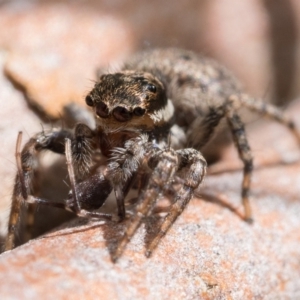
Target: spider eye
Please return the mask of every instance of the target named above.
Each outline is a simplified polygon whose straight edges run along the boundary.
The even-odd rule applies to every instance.
[[[147,84],[146,89],[151,92],[154,93],[156,93],[156,89],[157,90],[155,85],[151,84]]]
[[[99,117],[103,118],[107,118],[109,113],[109,112],[108,108],[106,104],[102,102],[98,102],[97,105],[96,109],[96,113]]]
[[[135,109],[134,107],[133,114],[137,116],[141,116],[144,115],[145,111],[146,110],[140,107],[136,107]]]
[[[118,121],[123,122],[130,120],[132,117],[132,113],[129,111],[124,107],[120,106],[117,106],[113,111],[113,115]]]
[[[85,99],[86,104],[89,106],[93,106],[94,104],[92,97],[89,95],[87,95]]]

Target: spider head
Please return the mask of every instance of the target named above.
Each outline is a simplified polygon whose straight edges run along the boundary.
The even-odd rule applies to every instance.
[[[86,104],[93,107],[98,124],[106,133],[117,131],[133,131],[152,130],[154,127],[163,125],[173,117],[174,109],[171,101],[167,99],[166,91],[164,85],[156,77],[149,73],[143,72],[125,71],[121,73],[106,74],[101,76],[99,80],[95,85],[93,89],[86,97]]]

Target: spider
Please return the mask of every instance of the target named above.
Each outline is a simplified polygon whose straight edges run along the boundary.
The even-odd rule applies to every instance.
[[[134,213],[112,257],[113,262],[118,259],[145,217],[151,213],[158,199],[168,191],[175,183],[180,186],[175,195],[169,210],[154,238],[146,249],[146,257],[150,255],[192,198],[193,194],[205,177],[207,164],[206,160],[200,151],[213,139],[213,135],[221,120],[226,120],[240,157],[244,165],[241,196],[245,214],[244,219],[250,223],[252,217],[249,199],[250,179],[253,167],[253,161],[250,148],[245,134],[244,125],[238,113],[238,109],[243,106],[268,116],[288,127],[300,143],[300,135],[292,121],[276,107],[253,98],[244,93],[238,82],[228,70],[214,61],[189,51],[177,49],[158,49],[139,53],[122,66],[119,72],[113,73],[101,74],[93,89],[86,95],[85,102],[92,109],[96,122],[96,127],[92,128],[82,123],[77,124],[73,132],[64,129],[38,133],[33,136],[20,151],[22,132],[17,139],[16,155],[18,171],[13,192],[11,211],[5,249],[12,249],[19,220],[21,202],[40,204],[66,209],[81,217],[86,217],[122,221],[126,216],[125,199],[129,191],[135,188],[139,191]],[[52,202],[36,197],[32,190],[38,154],[46,150],[65,155],[72,189],[64,202]],[[103,213],[98,211],[112,191],[114,191],[117,205],[117,215]],[[217,136],[225,135],[222,129]]]

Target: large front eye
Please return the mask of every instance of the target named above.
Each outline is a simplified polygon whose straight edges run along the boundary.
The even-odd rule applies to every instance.
[[[118,106],[113,111],[113,115],[118,121],[123,122],[130,120],[132,117],[132,113],[129,111],[124,107]]]
[[[143,116],[145,113],[145,109],[144,109],[140,107],[135,107],[133,111],[134,115],[139,116]]]
[[[89,95],[87,95],[85,99],[85,101],[87,105],[92,107],[94,104],[92,97]]]
[[[103,118],[107,118],[109,113],[109,111],[107,106],[104,102],[100,101],[102,102],[98,102],[96,106],[96,113],[99,117]]]

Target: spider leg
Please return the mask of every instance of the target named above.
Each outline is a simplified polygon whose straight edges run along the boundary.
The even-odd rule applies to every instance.
[[[111,162],[108,164],[106,176],[110,181],[114,189],[118,208],[118,215],[121,221],[125,218],[125,198],[135,178],[135,174],[144,158],[146,150],[149,145],[147,135],[141,135],[136,138],[132,138],[125,143],[124,148],[114,148],[111,157]]]
[[[46,134],[43,132],[36,135],[27,142],[21,151],[22,132],[19,132],[16,145],[16,150],[15,154],[17,165],[17,172],[12,197],[11,207],[8,226],[8,231],[4,247],[4,251],[14,248],[15,240],[19,224],[22,203],[28,199],[28,197],[31,193],[33,184],[33,180],[36,170],[38,153],[47,145],[52,151],[58,153],[62,152],[61,142],[63,142],[64,138],[71,134],[68,132],[63,130],[53,132],[50,134]]]
[[[297,129],[294,121],[289,117],[281,110],[275,106],[264,102],[264,101],[257,99],[251,97],[245,94],[243,94],[239,99],[240,102],[253,111],[257,112],[277,121],[288,128],[296,138],[300,146],[300,133]]]
[[[73,155],[71,145],[71,140],[67,138],[65,146],[66,154],[66,159],[71,186],[71,192],[64,208],[68,210],[72,211],[81,217],[87,217],[108,219],[112,219],[112,215],[98,212],[91,212],[87,210],[82,208],[82,206],[89,208],[97,208],[101,207],[110,193],[112,189],[109,181],[105,179],[102,174],[95,174],[87,179],[86,181],[83,181],[78,184],[76,182],[75,173],[73,163]]]
[[[202,181],[206,173],[206,168],[207,164],[204,158],[199,151],[191,148],[176,151],[179,161],[179,171],[183,171],[182,177],[183,181],[182,186],[176,196],[175,201],[160,227],[159,231],[154,238],[150,244],[146,252],[146,256],[150,257],[154,249],[155,249],[162,238],[167,232],[182,212],[189,202],[193,195],[194,190],[197,188]]]
[[[159,196],[164,189],[165,185],[170,183],[174,175],[177,170],[178,164],[178,158],[176,153],[173,149],[162,150],[155,148],[153,148],[148,158],[148,166],[153,170],[149,178],[147,186],[143,193],[140,195],[138,200],[139,202],[136,213],[133,219],[127,228],[112,258],[114,262],[119,258],[128,243],[138,228],[143,218],[147,216],[152,209],[156,202]]]
[[[95,138],[95,132],[86,125],[81,123],[76,125],[75,129],[74,138],[66,137],[71,140],[71,152],[74,172],[74,176],[76,176],[76,179],[81,181],[87,177],[90,173],[91,168],[93,164],[93,154],[97,146]]]
[[[35,176],[37,165],[37,158],[40,152],[47,150],[61,154],[65,154],[65,139],[72,139],[71,147],[73,167],[73,175],[78,177],[81,181],[78,185],[79,193],[88,194],[84,202],[82,196],[80,205],[83,209],[98,208],[102,205],[112,189],[110,183],[100,174],[92,175],[90,181],[90,186],[88,180],[84,180],[89,173],[90,166],[92,165],[92,156],[95,144],[94,132],[87,126],[83,124],[78,124],[75,129],[75,135],[66,130],[52,131],[48,133],[43,132],[39,133],[30,139],[20,152],[22,134],[20,131],[17,141],[16,151],[17,169],[18,169],[13,192],[11,210],[9,220],[7,237],[5,243],[4,249],[9,250],[13,248],[15,243],[15,237],[19,226],[20,214],[22,203],[34,203],[45,204],[45,200],[41,201],[36,200],[32,195]],[[70,210],[82,216],[91,216],[91,213],[84,210],[79,211],[74,208],[74,202],[78,201],[78,197],[75,192],[75,201],[73,195],[69,195],[68,205],[60,208]],[[46,205],[59,207],[54,203]],[[98,192],[95,187],[101,187]],[[92,213],[93,216],[98,214]]]
[[[21,165],[21,158],[20,148],[22,137],[22,132],[19,132],[16,145],[16,150],[15,155],[17,163],[17,173],[14,187],[10,213],[8,227],[8,231],[5,242],[4,251],[6,251],[14,248],[14,243],[15,236],[17,229],[21,211],[21,207],[22,201],[21,202],[22,195],[25,200],[27,197],[27,193],[25,180]]]
[[[114,219],[113,215],[99,212],[95,211],[90,211],[83,209],[81,209],[78,213],[74,211],[73,207],[69,204],[74,202],[72,198],[71,201],[68,201],[69,203],[58,202],[50,201],[37,197],[30,195],[29,194],[27,201],[25,202],[32,204],[41,205],[63,209],[71,212],[76,213],[77,216],[82,217],[87,217],[91,218],[100,219],[112,220]],[[67,199],[70,200],[70,199],[71,198]]]
[[[33,234],[34,230],[35,217],[35,213],[37,208],[35,204],[31,204],[26,207],[26,213],[25,222],[26,222],[23,234],[23,241],[26,242],[32,239]],[[29,203],[28,200],[27,203]]]
[[[71,211],[82,217],[92,217],[110,219],[113,217],[107,214],[96,212],[91,212],[86,209],[97,209],[101,207],[112,190],[112,186],[109,180],[107,180],[103,174],[99,172],[90,175],[90,171],[93,164],[93,154],[96,148],[95,132],[84,124],[77,124],[75,131],[74,138],[71,139],[67,137],[65,140],[65,151],[66,159],[71,186],[71,191],[66,202],[66,209]]]
[[[191,125],[187,133],[187,145],[191,146],[196,149],[201,149],[210,140],[214,133],[215,128],[217,127],[221,120],[224,116],[224,107],[221,105],[217,107],[209,107],[206,116],[204,117],[201,116],[195,119]]]
[[[229,98],[225,109],[227,121],[229,126],[232,133],[233,139],[239,154],[240,159],[243,161],[244,165],[243,177],[242,188],[242,200],[245,212],[245,220],[250,223],[252,222],[252,214],[250,205],[249,200],[249,192],[250,188],[251,176],[253,168],[253,160],[250,147],[247,139],[243,123],[234,108],[234,98]]]

